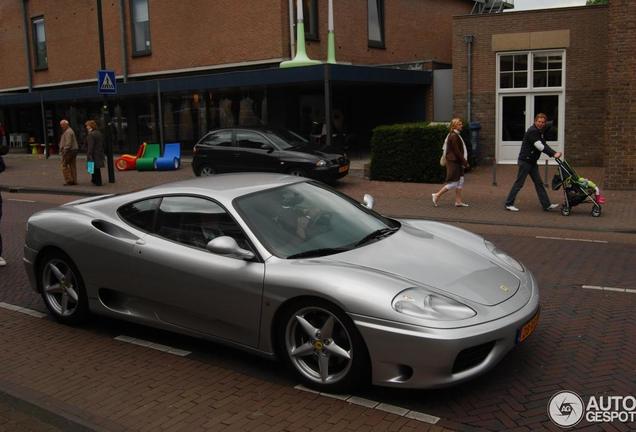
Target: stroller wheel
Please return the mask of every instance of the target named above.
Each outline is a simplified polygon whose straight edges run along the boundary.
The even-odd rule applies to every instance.
[[[599,217],[601,214],[601,206],[594,206],[591,213],[593,217]]]
[[[569,206],[563,205],[561,209],[561,214],[564,216],[569,216],[571,211],[571,208]]]

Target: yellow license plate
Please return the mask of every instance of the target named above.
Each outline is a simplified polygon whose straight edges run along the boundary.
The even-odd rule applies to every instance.
[[[524,325],[518,332],[517,343],[523,342],[528,336],[534,332],[538,325],[539,321],[539,317],[540,315],[538,310],[533,318]]]
[[[344,165],[340,167],[339,168],[339,173],[342,173],[348,171],[349,167],[349,165]]]

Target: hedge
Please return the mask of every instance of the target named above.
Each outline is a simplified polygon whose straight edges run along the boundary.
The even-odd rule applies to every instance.
[[[440,166],[439,161],[441,156],[443,143],[448,131],[448,127],[442,124],[432,125],[428,123],[410,123],[408,124],[401,124],[378,126],[373,131],[371,142],[370,178],[373,180],[436,183],[444,182],[445,174],[445,168]]]

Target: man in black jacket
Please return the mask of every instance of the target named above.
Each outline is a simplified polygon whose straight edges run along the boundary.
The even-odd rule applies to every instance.
[[[505,203],[505,208],[510,211],[516,212],[520,210],[514,204],[516,196],[523,186],[527,176],[530,175],[533,181],[538,198],[544,210],[548,211],[558,207],[558,204],[551,204],[548,196],[542,182],[537,164],[537,162],[542,152],[550,157],[561,158],[561,152],[556,152],[548,146],[544,135],[547,117],[544,113],[538,113],[535,118],[534,125],[530,126],[524,136],[518,159],[518,172],[517,177],[509,193]]]

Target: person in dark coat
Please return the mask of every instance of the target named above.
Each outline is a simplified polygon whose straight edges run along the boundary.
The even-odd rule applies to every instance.
[[[561,153],[555,151],[547,145],[545,135],[547,116],[542,113],[538,113],[535,117],[534,123],[525,133],[518,158],[518,174],[505,202],[505,208],[509,211],[516,212],[520,211],[514,204],[517,195],[523,186],[528,175],[530,175],[542,208],[547,211],[557,208],[559,204],[552,204],[543,185],[538,169],[537,162],[541,154],[544,153],[550,157],[561,158]]]
[[[450,124],[448,136],[445,143],[444,156],[446,163],[446,184],[436,193],[432,194],[433,205],[437,208],[439,198],[448,191],[454,189],[455,191],[455,207],[468,207],[469,205],[462,200],[462,192],[464,184],[464,170],[469,167],[467,160],[467,150],[464,142],[460,134],[463,127],[463,122],[458,118],[453,118]]]
[[[88,120],[85,124],[87,131],[87,162],[94,162],[94,169],[91,178],[91,182],[98,187],[102,185],[101,169],[104,165],[104,141],[103,136],[99,130],[97,130],[97,123],[93,120]]]

